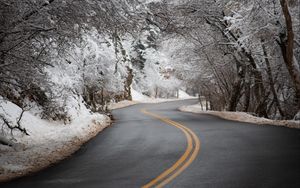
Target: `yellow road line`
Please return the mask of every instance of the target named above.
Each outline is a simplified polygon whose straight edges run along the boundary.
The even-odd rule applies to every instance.
[[[144,110],[141,110],[143,113],[156,118],[166,123],[176,127],[182,131],[185,135],[187,139],[187,148],[182,156],[176,161],[177,162],[154,179],[147,184],[142,187],[144,188],[148,188],[153,186],[158,182],[167,176],[171,173],[183,163],[187,158],[191,152],[193,147],[192,138],[185,129],[184,129],[180,126],[173,124],[172,124],[165,118],[159,116],[155,114],[149,112],[143,109]]]
[[[192,136],[195,142],[195,147],[193,152],[189,159],[177,170],[176,170],[174,174],[173,174],[156,186],[158,188],[160,188],[164,186],[170,182],[174,179],[180,174],[194,161],[200,150],[200,141],[199,139],[194,132],[187,128],[186,128]]]
[[[156,187],[162,187],[171,181],[175,178],[187,168],[194,160],[199,152],[200,148],[200,142],[198,138],[194,132],[188,128],[176,122],[147,111],[143,109],[140,111],[147,115],[154,117],[162,121],[179,129],[185,134],[187,141],[187,147],[184,153],[173,165],[158,176],[142,187],[143,188],[149,188],[153,186],[156,184],[158,185],[154,186]],[[194,150],[191,155],[190,154],[193,149],[193,141],[195,142],[195,146]],[[173,173],[170,177],[166,177],[172,173]],[[190,155],[190,157],[187,161],[187,159]],[[181,165],[183,165],[179,168],[177,168]],[[160,180],[161,182],[157,184]],[[162,179],[167,178],[164,180]]]

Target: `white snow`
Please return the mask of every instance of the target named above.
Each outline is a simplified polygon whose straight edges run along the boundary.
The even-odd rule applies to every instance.
[[[34,115],[30,110],[25,112],[21,121],[21,125],[29,132],[29,137],[17,131],[13,131],[13,137],[8,130],[2,129],[2,133],[15,144],[11,147],[0,145],[0,182],[8,179],[26,174],[30,172],[39,170],[68,156],[77,150],[81,145],[107,126],[109,125],[110,120],[107,116],[99,114],[92,114],[82,103],[77,111],[73,110],[70,114],[72,114],[71,119],[71,123],[66,125],[62,122],[51,122]],[[10,102],[0,100],[0,114],[5,114],[5,116],[14,126],[16,123],[16,119],[20,116],[21,110],[18,106]],[[72,110],[72,105],[68,104]]]
[[[184,91],[183,90],[179,90],[179,97],[177,98],[182,99],[194,99],[198,97],[191,96]]]
[[[244,112],[239,112],[219,111],[203,111],[200,104],[194,104],[196,105],[183,106],[179,108],[180,111],[196,113],[203,114],[208,114],[217,116],[224,119],[236,121],[243,122],[251,123],[259,125],[271,125],[287,127],[292,128],[296,128],[300,129],[300,121],[288,120],[273,120],[265,118],[257,117]]]
[[[131,89],[132,99],[134,101],[142,103],[158,103],[172,101],[187,99],[190,99],[197,98],[189,95],[185,92],[181,90],[179,90],[179,97],[177,98],[168,98],[170,99],[162,98],[155,98],[146,96],[137,91],[133,89]]]
[[[137,91],[132,88],[131,89],[131,93],[133,102],[134,101],[146,101],[151,99],[151,98],[145,95],[144,95],[141,93]]]
[[[112,103],[108,105],[108,109],[112,110],[122,108],[133,105],[139,103],[135,101],[124,100],[122,101],[121,101],[117,103]]]

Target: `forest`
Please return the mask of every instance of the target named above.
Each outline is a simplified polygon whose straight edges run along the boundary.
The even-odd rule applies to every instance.
[[[178,89],[183,89],[192,95],[198,95],[200,99],[210,102],[210,110],[223,111],[243,111],[259,117],[274,119],[300,119],[300,71],[299,67],[300,55],[300,1],[294,0],[146,0],[0,0],[0,107],[5,111],[5,102],[12,102],[22,110],[17,120],[10,120],[6,113],[0,113],[0,120],[4,137],[10,131],[20,131],[27,134],[21,123],[22,114],[27,111],[33,112],[42,119],[67,123],[72,121],[72,110],[81,105],[93,112],[107,113],[107,104],[124,100],[131,100],[131,88],[149,97],[174,98]]]

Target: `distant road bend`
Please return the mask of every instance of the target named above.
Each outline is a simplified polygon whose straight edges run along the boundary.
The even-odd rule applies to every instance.
[[[1,188],[54,187],[59,188],[84,188],[145,187],[171,187],[186,188],[204,187],[236,188],[277,187],[300,188],[300,130],[271,126],[259,126],[243,123],[224,120],[213,116],[179,112],[177,108],[183,105],[195,104],[197,100],[186,100],[184,101],[169,102],[157,104],[140,104],[114,111],[113,114],[116,120],[114,124],[85,145],[71,157],[41,172],[6,183],[0,184]]]

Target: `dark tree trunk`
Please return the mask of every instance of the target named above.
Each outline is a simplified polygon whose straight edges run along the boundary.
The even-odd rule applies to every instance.
[[[249,68],[246,69],[245,77],[245,81],[244,85],[245,91],[245,97],[243,110],[244,112],[248,112],[250,104],[251,93],[249,92],[251,92],[250,81],[250,76],[249,72],[246,71],[249,71]]]
[[[252,73],[254,77],[254,93],[256,100],[258,103],[257,108],[256,106],[255,113],[259,114],[257,115],[261,117],[263,117],[261,116],[268,118],[267,111],[266,97],[265,92],[265,88],[263,82],[263,77],[261,71],[259,70],[258,69],[254,59],[251,54],[245,51],[244,52],[246,56],[249,60],[252,69]]]
[[[298,109],[299,112],[300,110],[300,76],[299,65],[294,61],[296,61],[293,50],[294,48],[294,35],[291,16],[289,12],[288,4],[287,0],[280,0],[280,2],[285,20],[286,26],[286,33],[282,33],[280,36],[280,42],[278,42],[282,52],[283,58],[289,73],[294,85],[296,93],[296,101]]]
[[[133,74],[132,72],[133,70],[127,66],[127,73],[128,73],[124,86],[125,93],[123,94],[125,94],[124,99],[128,100],[132,100],[131,91],[131,86],[133,78]]]
[[[237,79],[236,79],[232,89],[231,96],[229,102],[228,111],[236,111],[237,105],[241,96],[241,94],[243,82],[245,78],[245,67],[236,59],[237,77]]]
[[[207,97],[205,97],[205,99],[206,111],[210,110],[209,107]]]
[[[276,93],[275,85],[272,72],[270,64],[268,57],[268,55],[265,47],[262,43],[263,52],[265,57],[265,61],[267,68],[267,73],[270,85],[271,91],[273,95],[273,100],[275,103],[281,116],[281,117],[285,117],[285,115],[281,107],[280,102],[278,98],[277,91]]]

